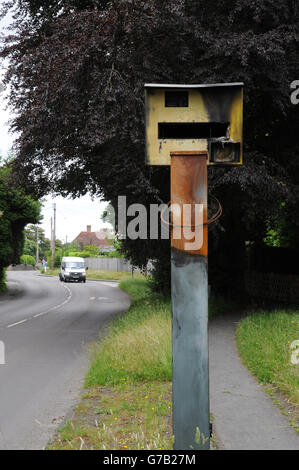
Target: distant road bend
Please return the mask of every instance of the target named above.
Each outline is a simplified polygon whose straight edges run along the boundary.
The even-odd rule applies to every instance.
[[[15,295],[0,295],[0,340],[5,344],[5,365],[0,365],[0,450],[33,449],[43,449],[49,441],[57,427],[71,410],[78,398],[83,379],[88,367],[88,349],[85,344],[98,338],[98,333],[109,320],[129,307],[129,296],[118,288],[117,283],[88,281],[84,283],[61,283],[57,277],[48,277],[30,272],[7,272],[8,281]]]

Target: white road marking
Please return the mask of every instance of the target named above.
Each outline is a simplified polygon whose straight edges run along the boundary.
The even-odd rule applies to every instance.
[[[31,317],[24,319],[20,321],[7,326],[6,328],[9,328],[23,323],[33,318],[36,318],[44,315],[60,308],[64,305],[68,303],[71,299],[72,295],[71,291],[68,287],[63,284],[63,286],[68,292],[68,296],[63,302],[58,305],[54,306],[47,310],[34,315]]]
[[[118,283],[117,281],[113,282],[109,282],[101,281],[102,284],[112,287],[118,287]]]
[[[90,300],[95,300],[95,297],[90,297]]]
[[[25,319],[23,320],[22,320],[18,322],[8,325],[7,328],[8,328],[18,325],[27,321],[29,319]]]
[[[107,297],[98,297],[98,300],[109,300],[109,298]]]

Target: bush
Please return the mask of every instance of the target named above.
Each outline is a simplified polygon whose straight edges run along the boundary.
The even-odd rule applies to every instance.
[[[5,284],[6,278],[6,272],[4,268],[0,269],[0,292],[2,292],[6,290],[7,289],[6,286],[6,282]]]
[[[170,253],[166,251],[166,256],[164,255],[164,260],[158,259],[153,261],[154,268],[151,274],[152,274],[151,278],[150,278],[149,282],[151,289],[155,292],[161,292],[169,296],[171,289],[171,280],[170,273],[171,269],[170,262]]]
[[[98,256],[99,252],[99,247],[94,245],[86,245],[85,247],[84,245],[84,249],[83,253],[87,254],[92,257],[94,257]]]
[[[59,267],[61,266],[62,256],[62,251],[59,251],[55,253],[54,266],[55,267]]]
[[[35,266],[36,262],[34,257],[30,255],[22,255],[20,258],[20,260],[21,264],[28,265],[30,265]]]
[[[20,257],[23,251],[24,237],[23,231],[25,226],[29,223],[35,223],[38,221],[40,212],[40,203],[27,196],[20,187],[17,187],[15,179],[11,179],[11,168],[8,162],[2,164],[0,159],[0,273],[2,273],[2,269],[12,264],[19,263]]]
[[[88,258],[91,256],[90,253],[88,253],[84,251],[80,252],[69,252],[67,256],[73,257],[77,257]]]
[[[62,250],[56,250],[55,253],[54,264],[54,268],[60,268],[62,260],[63,255]],[[47,267],[48,269],[52,268],[52,255],[51,251],[48,251],[46,254]]]
[[[249,266],[252,271],[265,272],[299,275],[299,250],[295,249],[269,246],[256,246],[248,249]]]

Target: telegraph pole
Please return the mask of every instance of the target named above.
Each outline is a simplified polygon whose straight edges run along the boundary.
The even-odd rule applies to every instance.
[[[53,219],[51,216],[51,268],[52,270],[54,266],[53,263]]]
[[[38,236],[39,234],[38,230],[38,226],[36,226],[36,264],[38,263],[39,259],[39,240]]]
[[[55,261],[55,250],[56,232],[56,203],[54,203],[53,206],[53,220],[51,217],[51,242],[52,260],[52,269],[54,269]]]

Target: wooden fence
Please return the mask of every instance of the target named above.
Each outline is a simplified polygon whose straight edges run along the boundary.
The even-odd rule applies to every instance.
[[[112,271],[121,272],[132,272],[132,268],[136,272],[140,272],[139,268],[135,267],[128,261],[122,258],[103,257],[101,258],[85,258],[85,264],[89,269],[100,270]],[[148,272],[150,270],[151,266],[149,261],[147,268]]]

